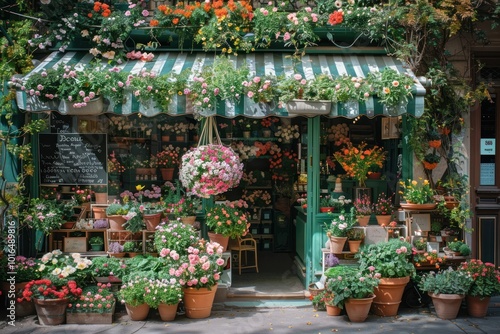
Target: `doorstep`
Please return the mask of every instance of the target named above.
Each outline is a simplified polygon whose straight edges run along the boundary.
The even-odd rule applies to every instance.
[[[214,305],[218,305],[215,307],[223,308],[227,307],[254,308],[260,307],[269,308],[292,307],[300,307],[311,306],[311,301],[306,297],[307,291],[293,292],[289,292],[285,293],[281,292],[276,293],[260,292],[251,290],[251,288],[242,288],[222,287],[222,289],[218,289]]]

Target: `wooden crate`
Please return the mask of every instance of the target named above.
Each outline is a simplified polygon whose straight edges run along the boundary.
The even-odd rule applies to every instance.
[[[85,237],[64,237],[64,247],[63,251],[66,252],[72,252],[79,253],[86,252],[87,250],[87,238]]]

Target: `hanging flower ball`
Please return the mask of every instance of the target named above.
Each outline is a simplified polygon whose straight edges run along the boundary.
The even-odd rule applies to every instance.
[[[183,186],[195,195],[199,197],[208,198],[208,197],[226,192],[230,189],[238,186],[243,173],[243,166],[237,154],[230,148],[222,145],[208,144],[191,149],[182,156],[182,160],[180,172],[180,180]]]

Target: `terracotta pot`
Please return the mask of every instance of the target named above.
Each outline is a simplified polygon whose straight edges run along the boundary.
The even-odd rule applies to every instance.
[[[96,219],[108,218],[107,217],[106,212],[106,208],[104,207],[93,207],[92,209],[93,213],[93,217]]]
[[[158,310],[162,321],[172,321],[175,319],[178,305],[178,303],[176,304],[171,305],[163,304],[159,304],[158,306]]]
[[[390,215],[376,215],[376,217],[378,225],[383,226],[388,226],[391,221],[392,216]]]
[[[108,253],[110,257],[121,258],[126,257],[124,256],[128,253],[122,252],[118,253],[114,253],[108,252]]]
[[[160,224],[161,218],[161,212],[153,214],[144,214],[143,218],[146,226],[146,229],[149,231],[155,231],[157,226]]]
[[[229,237],[226,237],[221,234],[214,233],[212,232],[208,232],[208,235],[211,242],[216,242],[220,244],[223,248],[224,253],[227,249],[227,248],[229,241]]]
[[[428,170],[432,170],[436,168],[438,164],[439,163],[432,163],[425,161],[423,161],[424,167],[424,168]]]
[[[354,299],[356,298],[348,298],[345,302],[345,307],[348,317],[351,322],[364,322],[368,316],[369,311],[373,301],[374,296],[367,298]]]
[[[97,204],[107,204],[108,202],[108,194],[106,193],[95,193],[95,200]]]
[[[73,228],[76,224],[76,222],[66,222],[61,225],[61,229],[73,229]]]
[[[126,221],[126,220],[123,216],[119,215],[110,215],[112,216],[108,216],[109,226],[110,226],[110,230],[125,230],[124,226],[123,225]]]
[[[491,298],[490,296],[484,297],[466,295],[466,299],[467,311],[470,316],[481,318],[479,317],[484,317],[487,315],[489,303]]]
[[[174,173],[175,169],[173,168],[161,168],[160,170],[162,175],[162,179],[165,181],[169,181],[173,180],[174,176]]]
[[[209,317],[211,315],[211,311],[217,288],[217,284],[208,289],[209,288],[202,288],[198,289],[194,288],[184,288],[183,291],[184,295],[183,299],[186,312],[186,317],[194,319],[200,319]]]
[[[382,173],[380,172],[371,172],[370,174],[370,171],[367,175],[369,180],[370,179],[381,179]]]
[[[183,224],[188,225],[192,225],[194,224],[196,220],[196,216],[187,216],[185,217],[181,217],[181,220]]]
[[[69,299],[33,299],[39,322],[41,325],[50,326],[64,324],[66,319],[66,311]]]
[[[325,213],[334,212],[334,207],[320,207],[320,211],[321,213]]]
[[[352,253],[357,253],[359,250],[362,240],[348,240],[349,250]]]
[[[464,299],[465,295],[455,294],[437,294],[429,293],[429,295],[432,299],[436,312],[437,316],[441,319],[447,320],[454,319],[457,317],[463,299]]]
[[[331,236],[330,239],[330,252],[334,254],[341,254],[343,251],[344,246],[347,240],[347,237],[335,237]]]
[[[149,309],[150,309],[149,305],[145,303],[137,306],[132,306],[126,303],[125,302],[126,311],[128,315],[132,321],[140,321],[144,320],[148,317]]]
[[[370,216],[357,216],[357,221],[359,226],[368,226],[369,220],[370,220]]]
[[[313,297],[318,295],[325,290],[324,288],[322,289],[316,288],[316,287],[314,283],[311,283],[308,288],[308,290],[311,296]]]
[[[410,279],[408,275],[407,277],[397,278],[381,278],[378,286],[374,290],[375,297],[373,303],[371,307],[371,311],[375,314],[381,316],[396,316],[398,312],[399,306],[406,286]]]
[[[342,309],[336,306],[326,304],[326,311],[329,316],[339,316],[341,313]]]

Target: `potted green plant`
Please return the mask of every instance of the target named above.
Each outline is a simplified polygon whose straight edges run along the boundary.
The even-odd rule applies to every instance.
[[[447,242],[447,247],[443,248],[443,250],[447,256],[465,256],[469,255],[471,251],[469,246],[464,242],[460,240],[456,239],[452,240],[454,241]]]
[[[121,278],[122,278],[126,271],[127,265],[124,261],[117,257],[95,257],[92,261],[91,269],[92,275],[96,281],[101,283],[116,282],[121,282]],[[111,249],[120,251],[124,251],[122,247],[117,247],[110,244],[108,247],[108,253],[110,248]]]
[[[341,308],[345,307],[348,316],[351,322],[363,322],[367,317],[374,298],[374,290],[377,286],[379,282],[379,274],[374,272],[366,273],[350,267],[337,266],[333,268],[342,272],[328,279],[326,285],[326,291],[331,292],[334,296],[332,303],[336,306]],[[355,303],[363,303],[363,310],[359,313],[355,313]]]
[[[388,114],[391,115],[399,114],[399,112],[393,112],[391,108],[405,107],[408,102],[408,98],[412,96],[411,90],[415,80],[405,73],[401,73],[389,67],[385,67],[381,72],[370,72],[367,78],[368,83],[373,87],[375,94],[378,96],[379,102],[383,104],[388,110]]]
[[[391,220],[393,211],[393,204],[391,198],[386,196],[384,192],[379,194],[376,202],[373,205],[373,212],[377,219],[378,224],[382,226],[387,226]]]
[[[353,253],[357,253],[362,242],[363,242],[365,235],[364,229],[362,228],[351,227],[347,232],[347,239],[349,247],[350,252]]]
[[[149,308],[158,309],[162,321],[171,321],[175,319],[177,307],[183,296],[182,288],[178,281],[174,279],[157,279],[153,280],[150,280],[146,290],[152,292],[146,294],[144,298],[145,302],[151,307]]]
[[[421,279],[418,285],[421,290],[428,293],[431,297],[438,317],[442,319],[454,319],[457,315],[462,301],[473,283],[473,279],[467,272],[459,270],[454,270],[451,266],[446,270],[441,270],[437,272],[432,272],[422,275]]]
[[[108,253],[111,257],[115,257],[119,258],[124,257],[126,253],[124,252],[123,245],[118,242],[111,242],[108,246]]]
[[[92,251],[102,251],[103,249],[104,242],[103,237],[99,236],[94,236],[89,239],[89,243],[91,247]]]
[[[397,315],[404,289],[411,277],[415,275],[415,268],[412,262],[412,252],[411,244],[405,241],[398,239],[391,239],[388,241],[363,246],[355,256],[359,262],[360,270],[369,274],[371,268],[375,268],[380,275],[380,282],[378,286],[375,290],[376,297],[373,304],[372,312],[378,315],[385,316],[393,316]]]
[[[500,294],[500,272],[497,266],[492,263],[484,262],[478,259],[471,259],[471,260],[461,263],[459,270],[463,271],[470,275],[474,280],[469,290],[466,295],[467,309],[470,316],[477,317],[482,317],[486,316],[490,300],[492,296],[496,296]]]
[[[209,237],[212,241],[219,237],[218,235],[223,237],[220,243],[226,250],[229,238],[237,238],[243,236],[247,233],[250,226],[247,210],[248,206],[246,202],[242,199],[235,201],[227,201],[223,203],[214,205],[214,206],[206,212],[206,224],[209,229]]]
[[[122,204],[118,202],[114,202],[109,205],[106,209],[106,216],[108,217],[110,229],[113,230],[125,230],[124,226],[125,220],[124,216],[129,212],[130,206],[127,204]]]
[[[345,210],[342,210],[339,216],[334,218],[328,223],[324,223],[324,228],[327,236],[330,242],[330,252],[334,254],[341,254],[343,250],[345,244],[347,240],[347,233],[349,229],[353,226],[355,222],[354,217],[354,208],[351,208],[350,213],[346,213]]]
[[[137,242],[130,241],[126,241],[123,245],[123,251],[127,253],[129,257],[135,257],[138,253],[142,251],[139,246]]]
[[[125,304],[126,311],[132,321],[141,321],[147,318],[150,309],[149,305],[145,302],[146,290],[150,283],[148,278],[144,277],[137,276],[137,278],[131,279],[125,282],[120,289],[118,295],[121,302]]]
[[[407,203],[401,203],[401,207],[405,209],[434,209],[436,206],[434,199],[435,193],[430,184],[429,180],[421,178],[415,180],[401,180],[399,184],[401,189],[400,193],[402,197]]]

